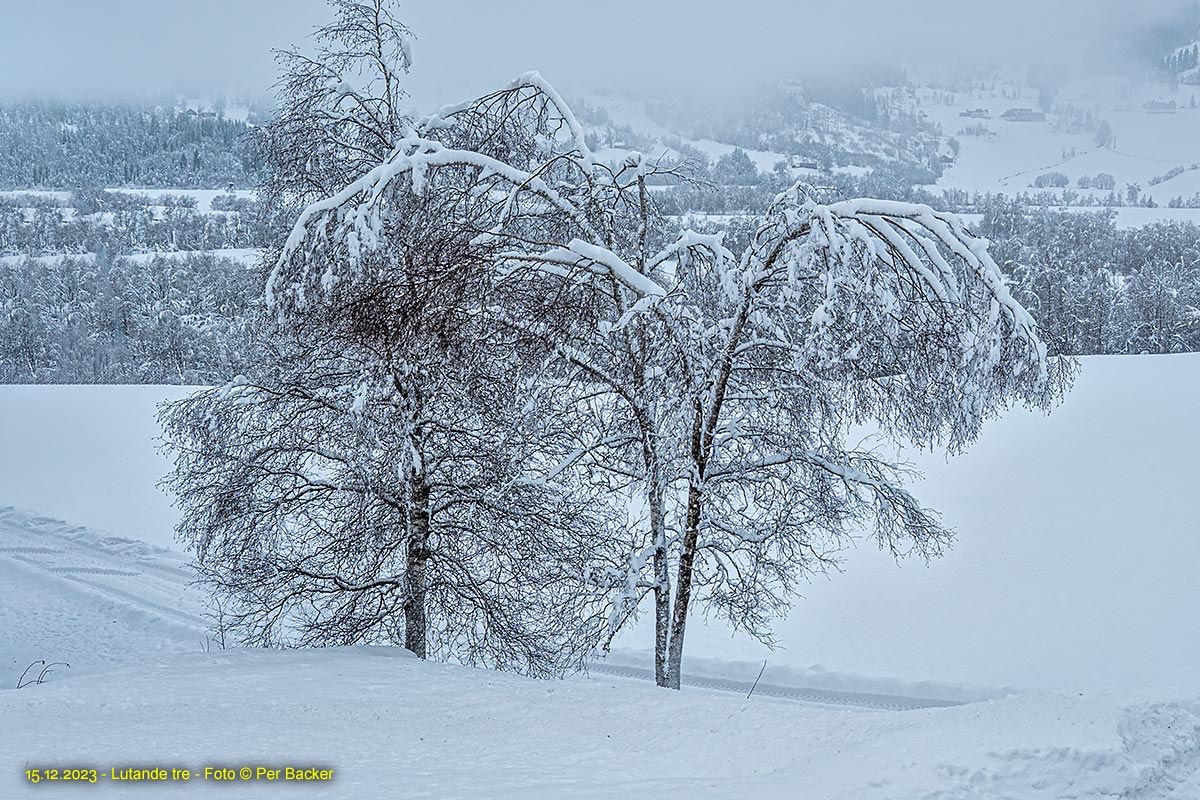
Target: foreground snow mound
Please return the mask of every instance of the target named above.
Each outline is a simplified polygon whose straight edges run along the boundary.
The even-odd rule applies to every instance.
[[[334,779],[323,786],[192,781],[147,787],[138,783],[51,787],[55,797],[133,796],[308,797],[425,797],[552,798],[569,797],[932,798],[1195,797],[1200,789],[1200,702],[1151,702],[1109,695],[1031,694],[948,708],[901,712],[836,710],[771,700],[686,690],[678,693],[604,677],[545,683],[499,673],[417,661],[400,649],[351,648],[314,651],[231,651],[165,656],[110,673],[75,676],[30,689],[0,691],[0,749],[10,762],[0,777],[0,797],[43,796],[47,788],[22,782],[25,767],[96,767],[101,773],[125,767],[285,766],[333,768]]]

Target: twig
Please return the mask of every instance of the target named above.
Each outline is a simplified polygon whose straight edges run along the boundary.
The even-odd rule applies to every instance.
[[[761,678],[765,671],[767,665],[767,661],[765,658],[763,665],[747,696],[747,699],[750,699]]]
[[[45,660],[36,660],[27,667],[18,680],[16,688],[18,689],[22,688],[25,676],[34,665],[45,665]]]
[[[36,681],[37,685],[41,685],[44,681],[47,675],[52,668],[60,665],[70,668],[70,664],[66,662],[53,662],[48,664],[43,668]]]

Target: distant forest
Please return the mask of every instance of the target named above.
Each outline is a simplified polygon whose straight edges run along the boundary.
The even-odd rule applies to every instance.
[[[261,168],[248,123],[143,105],[0,104],[0,188],[11,192],[0,197],[0,382],[215,383],[244,366],[261,316],[262,275],[244,261],[202,254],[210,250],[259,247],[276,240],[289,221],[264,219],[257,201],[223,192],[201,210],[193,196],[138,193],[137,187],[180,189],[254,186]],[[1013,198],[926,189],[921,159],[879,163],[871,173],[856,175],[825,172],[815,193],[822,202],[862,196],[922,203],[944,210],[977,215],[976,230],[993,241],[992,251],[1018,297],[1040,321],[1045,338],[1056,354],[1167,353],[1200,350],[1200,226],[1166,222],[1133,229],[1118,228],[1111,207],[1141,204],[1140,191],[1102,186],[1099,196],[1038,191]],[[743,150],[738,149],[712,160],[694,152],[693,181],[655,187],[654,203],[676,231],[684,226],[726,234],[726,243],[739,250],[749,242],[753,217],[795,179],[785,164],[763,173]],[[33,189],[69,189],[68,196],[48,197],[29,193]],[[1093,212],[1064,210],[1069,205],[1092,205]],[[131,189],[109,193],[99,187]],[[1200,204],[1198,197],[1178,204]]]
[[[250,188],[257,182],[260,163],[253,146],[250,125],[208,112],[183,111],[150,105],[35,102],[0,102],[0,190],[25,189],[71,189],[94,187],[221,188],[231,185],[237,188]]]

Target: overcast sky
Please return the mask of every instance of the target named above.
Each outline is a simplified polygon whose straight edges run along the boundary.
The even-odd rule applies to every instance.
[[[1161,14],[1187,0],[864,0],[845,3],[779,0],[409,0],[400,3],[400,16],[417,34],[413,88],[415,103],[423,107],[452,101],[533,68],[567,88],[622,88],[641,80],[660,88],[699,84],[728,86],[772,76],[793,77],[850,70],[867,61],[898,61],[922,66],[995,56],[1060,58],[1107,30],[1119,29]],[[0,94],[123,94],[167,91],[193,93],[266,93],[275,77],[271,48],[302,42],[311,28],[329,18],[324,0],[0,0]]]

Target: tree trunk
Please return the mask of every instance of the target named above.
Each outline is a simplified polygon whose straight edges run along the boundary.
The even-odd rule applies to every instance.
[[[427,563],[429,558],[428,541],[430,524],[429,489],[423,480],[418,479],[413,494],[413,506],[410,513],[409,536],[407,552],[407,596],[404,603],[405,627],[405,647],[421,659],[427,658],[427,631],[426,608]]]
[[[649,498],[651,531],[654,544],[653,565],[655,581],[654,593],[655,605],[655,674],[656,684],[661,687],[669,687],[669,678],[667,665],[670,618],[670,589],[669,570],[663,502],[661,487],[656,486],[651,489]]]
[[[701,505],[701,488],[695,477],[689,485],[685,534],[681,550],[676,583],[676,592],[669,647],[668,674],[668,688],[681,689],[681,670],[684,640],[693,573],[698,541]]]

